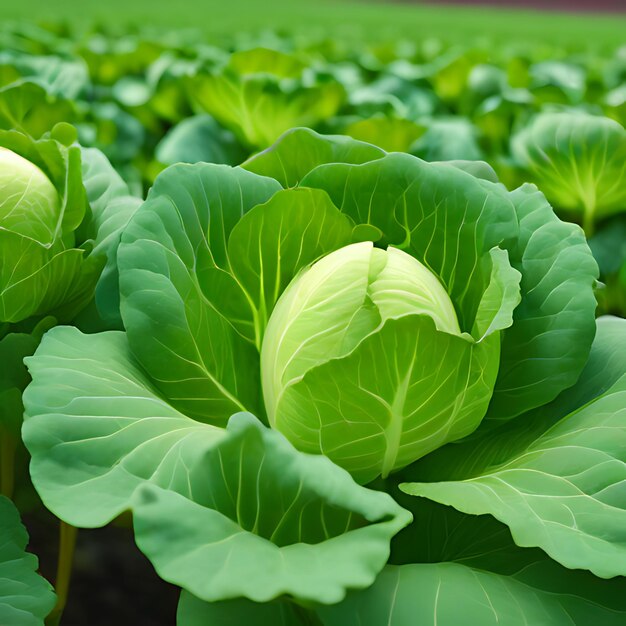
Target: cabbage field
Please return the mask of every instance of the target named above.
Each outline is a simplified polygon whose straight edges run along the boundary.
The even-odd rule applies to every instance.
[[[170,9],[159,24],[128,4],[128,22],[100,13],[72,21],[14,10],[0,26],[0,626],[570,626],[624,626],[626,617],[626,19],[501,12],[483,23],[474,9],[390,7],[367,3],[336,8],[333,28],[319,23],[313,8],[291,29],[288,9],[261,19],[247,4],[238,26],[237,2],[221,7],[204,27]],[[424,20],[411,33],[412,10]]]

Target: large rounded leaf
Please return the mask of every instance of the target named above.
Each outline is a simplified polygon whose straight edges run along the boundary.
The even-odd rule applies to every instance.
[[[9,84],[0,88],[0,128],[8,130],[15,129],[25,132],[35,138],[39,138],[60,122],[73,122],[76,117],[76,111],[73,103],[60,96],[54,96],[38,83],[27,79],[23,79]]]
[[[34,483],[46,506],[69,524],[89,527],[102,526],[125,510],[132,509],[138,543],[163,577],[184,587],[206,600],[246,597],[265,602],[283,593],[325,603],[339,601],[348,589],[369,586],[388,558],[390,538],[412,519],[389,495],[358,486],[346,472],[325,458],[298,453],[279,433],[269,430],[249,414],[238,414],[229,421],[227,429],[199,423],[178,412],[161,399],[130,352],[125,335],[116,331],[87,336],[70,327],[57,327],[47,334],[34,357],[27,360],[33,381],[24,395],[27,418],[22,433],[32,457],[31,473]],[[326,565],[338,558],[332,571]]]
[[[507,527],[488,515],[465,515],[450,507],[400,494],[399,501],[415,513],[414,523],[394,538],[391,562],[401,567],[388,566],[370,589],[349,594],[345,602],[318,611],[326,626],[347,626],[389,624],[393,626],[412,626],[416,623],[455,626],[459,623],[495,625],[544,624],[585,626],[590,623],[619,624],[626,616],[626,579],[602,580],[585,571],[569,570],[553,561],[540,549],[523,549],[516,546]]]
[[[221,124],[230,129],[247,145],[258,148],[265,148],[277,139],[284,131],[297,126],[312,126],[336,114],[344,98],[344,89],[338,82],[324,81],[312,82],[303,80],[302,75],[305,66],[296,58],[280,52],[263,48],[235,52],[225,66],[209,74],[199,74],[191,79],[193,98],[199,108],[215,117]]]
[[[348,588],[368,587],[388,560],[390,538],[411,521],[411,515],[399,507],[389,495],[356,486],[349,474],[322,456],[311,456],[297,452],[280,434],[263,426],[248,413],[232,416],[227,428],[228,438],[191,467],[188,476],[188,490],[186,496],[148,484],[138,494],[133,506],[136,537],[139,546],[151,560],[161,577],[186,589],[203,600],[214,601],[243,596],[259,603],[287,594],[303,600],[327,604],[340,601]]]
[[[125,334],[115,331],[86,336],[73,327],[56,327],[46,334],[34,357],[26,359],[33,381],[24,393],[26,415],[22,435],[32,457],[31,474],[34,484],[48,509],[70,524],[82,527],[102,526],[127,509],[135,490],[147,480],[174,489],[185,489],[188,468],[204,451],[223,439],[224,430],[190,420],[162,400],[130,352]]]
[[[494,429],[479,430],[465,442],[444,448],[413,467],[408,473],[415,482],[403,484],[402,488],[406,493],[429,498],[470,514],[489,513],[509,526],[517,545],[541,547],[554,559],[567,567],[586,569],[601,577],[626,576],[626,500],[622,486],[626,477],[626,362],[626,321],[608,318],[598,321],[598,334],[588,364],[574,388],[566,391],[552,403]]]
[[[543,195],[532,185],[525,185],[510,193],[519,220],[520,230],[518,239],[509,249],[510,262],[521,274],[521,302],[514,312],[512,325],[503,332],[501,365],[488,418],[496,420],[509,418],[553,400],[560,391],[574,384],[586,361],[595,331],[594,321],[596,302],[593,290],[598,274],[598,269],[581,229],[576,225],[559,220]]]
[[[242,215],[258,204],[266,201],[281,187],[277,182],[239,169],[216,165],[174,165],[159,177],[146,202],[137,212],[124,233],[118,256],[123,317],[132,350],[162,392],[186,414],[204,421],[222,423],[234,412],[248,409],[261,415],[257,350],[219,310],[222,302],[240,304],[233,309],[236,315],[245,315],[247,305],[240,288],[229,272],[228,237]]]

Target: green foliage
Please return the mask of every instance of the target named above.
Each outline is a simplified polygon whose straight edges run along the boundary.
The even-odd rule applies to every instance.
[[[604,508],[611,521],[589,522],[588,543],[565,529],[555,484],[567,469],[559,455],[568,451],[570,432],[600,459],[616,453],[620,439],[597,437],[592,424],[600,419],[619,429],[622,411],[611,390],[575,414],[549,447],[545,438],[555,421],[538,421],[536,446],[555,469],[536,482],[536,503],[551,495],[556,513],[525,501],[533,516],[519,514],[520,503],[501,508],[493,487],[480,498],[464,495],[467,489],[479,490],[495,470],[474,468],[471,481],[426,482],[466,464],[484,448],[476,443],[501,435],[520,476],[537,474],[525,447],[513,451],[507,435],[546,411],[544,405],[577,380],[579,393],[607,345],[610,323],[603,322],[588,366],[581,376],[595,331],[593,290],[597,268],[579,227],[559,221],[542,195],[530,185],[509,194],[486,167],[453,162],[430,164],[407,154],[386,154],[357,140],[316,134],[303,129],[289,132],[274,146],[246,163],[248,170],[213,164],[176,164],[159,175],[147,199],[125,226],[117,259],[124,331],[84,334],[73,328],[52,329],[27,363],[33,380],[24,396],[27,417],[22,434],[32,457],[32,478],[46,506],[69,524],[96,527],[131,509],[137,543],[163,578],[184,588],[180,623],[245,614],[251,622],[268,615],[292,623],[354,621],[360,598],[372,598],[382,612],[397,570],[410,580],[447,580],[474,595],[464,581],[477,575],[471,566],[442,563],[387,566],[391,539],[410,523],[411,515],[384,490],[413,510],[412,501],[397,491],[398,480],[412,481],[402,489],[456,506],[472,515],[490,513],[509,526],[518,545],[542,546],[555,561],[605,576],[620,575],[619,516]],[[530,590],[517,580],[505,588],[529,609],[559,615],[569,600],[550,596],[541,584]],[[504,611],[500,572],[479,575],[497,614]],[[581,528],[599,486],[582,477],[576,487],[590,492],[570,514]],[[401,601],[430,607],[427,592]],[[571,462],[596,465],[595,458],[579,455]],[[584,614],[592,606],[585,596],[577,605]],[[600,537],[599,524],[617,533]],[[515,493],[531,498],[515,481]]]
[[[44,506],[63,521],[57,604],[45,623],[56,626],[67,598],[68,540],[77,530],[131,519],[135,541],[161,578],[181,588],[178,625],[228,624],[307,626],[506,624],[620,624],[625,620],[626,327],[621,315],[626,311],[624,49],[564,44],[553,28],[545,43],[449,41],[423,24],[406,40],[377,36],[364,41],[280,32],[244,35],[238,26],[212,40],[192,32],[92,28],[78,35],[70,26],[4,25],[0,26],[0,459],[0,490],[25,510]],[[37,574],[15,507],[3,497],[0,501],[0,624],[41,624],[55,599],[49,587]]]
[[[250,50],[234,52],[225,66],[205,75],[199,74],[191,80],[190,89],[196,104],[238,135],[242,142],[253,148],[265,148],[275,141],[284,131],[296,126],[312,126],[333,115],[338,111],[344,97],[344,90],[339,83],[315,81],[311,84],[303,74],[307,66],[296,58],[264,47]]]
[[[612,214],[623,211],[626,204],[626,131],[619,123],[606,118],[580,113],[546,113],[537,117],[512,140],[513,154],[554,205],[562,209],[581,212],[586,230],[590,232],[595,221]]]
[[[36,557],[25,551],[28,536],[20,521],[19,514],[12,503],[6,498],[0,495],[0,622],[12,626],[43,626],[45,618],[54,605],[56,598],[51,586],[46,580],[37,574],[38,561]]]

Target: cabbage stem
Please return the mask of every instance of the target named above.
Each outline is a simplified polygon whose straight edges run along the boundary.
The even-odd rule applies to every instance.
[[[76,540],[78,529],[60,520],[59,535],[59,552],[55,584],[55,588],[57,596],[57,602],[53,610],[45,621],[46,626],[58,626],[67,602],[72,571]]]
[[[12,497],[14,488],[14,468],[16,445],[16,441],[8,432],[0,430],[0,494],[10,498]]]

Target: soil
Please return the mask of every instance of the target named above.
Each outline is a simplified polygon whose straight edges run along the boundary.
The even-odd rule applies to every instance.
[[[136,547],[131,529],[109,526],[102,529],[79,530],[77,539],[72,580],[67,605],[59,626],[174,626],[179,589],[162,581],[155,572],[150,563]],[[53,519],[26,516],[24,520],[30,535],[29,550],[40,558],[40,573],[53,583],[55,575],[58,543],[57,532],[58,527]]]

